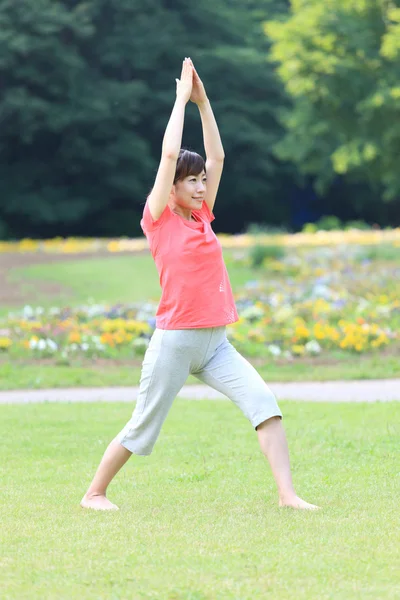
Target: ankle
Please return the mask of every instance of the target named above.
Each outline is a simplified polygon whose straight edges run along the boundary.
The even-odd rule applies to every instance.
[[[279,492],[279,498],[280,502],[286,502],[294,499],[297,498],[297,495],[294,489],[290,490],[286,490],[283,492]]]
[[[86,492],[85,497],[88,499],[97,497],[102,496],[106,497],[106,492],[105,490],[103,491],[90,491]]]

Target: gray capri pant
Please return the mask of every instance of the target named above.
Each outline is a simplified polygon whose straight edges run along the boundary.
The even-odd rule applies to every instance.
[[[144,357],[138,398],[130,420],[117,436],[118,441],[131,452],[140,455],[149,455],[159,435],[160,431],[174,400],[190,374],[225,395],[239,407],[255,429],[264,421],[275,416],[282,418],[275,396],[253,366],[238,352],[227,339],[225,326],[210,328],[167,330],[155,329]]]

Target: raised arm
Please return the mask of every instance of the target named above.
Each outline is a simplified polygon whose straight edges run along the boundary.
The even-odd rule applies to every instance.
[[[193,71],[193,88],[190,100],[198,105],[202,124],[204,145],[206,156],[206,163],[207,185],[205,200],[211,212],[214,206],[219,185],[222,174],[225,155],[217,124],[208,98],[205,91],[204,86],[191,60]]]
[[[189,100],[192,90],[193,68],[189,59],[184,58],[180,80],[176,79],[177,87],[175,103],[164,135],[162,147],[161,158],[154,185],[149,195],[147,200],[150,212],[153,220],[159,219],[167,206],[176,170],[176,166],[182,141],[183,128],[185,109],[186,105]]]

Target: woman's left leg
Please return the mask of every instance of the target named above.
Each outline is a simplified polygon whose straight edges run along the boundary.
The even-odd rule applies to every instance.
[[[293,485],[290,465],[288,445],[284,429],[280,417],[273,417],[259,424],[256,429],[260,446],[264,455],[268,460],[277,485],[279,496],[279,506],[287,506],[295,508],[308,509],[316,509],[320,507],[306,502],[297,496]]]
[[[278,488],[280,506],[287,506],[304,509],[314,509],[319,507],[308,503],[298,497],[294,489],[291,472],[288,447],[285,433],[282,423],[282,414],[278,406],[275,396],[253,366],[225,339],[207,363],[199,372],[193,373],[197,378],[224,394],[238,406],[249,420],[257,432],[259,443],[262,451],[269,463]]]

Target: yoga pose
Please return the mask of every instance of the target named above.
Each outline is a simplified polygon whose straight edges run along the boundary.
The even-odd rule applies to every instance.
[[[238,406],[256,431],[262,452],[268,460],[278,488],[279,505],[302,509],[320,508],[297,497],[292,481],[287,442],[282,423],[282,413],[272,392],[253,366],[239,354],[227,339],[226,326],[237,321],[238,317],[220,243],[209,224],[214,220],[213,209],[224,164],[224,151],[215,119],[202,82],[190,58],[184,58],[180,80],[176,79],[176,100],[164,135],[160,162],[154,185],[145,204],[141,226],[149,242],[151,252],[158,270],[162,293],[156,316],[156,327],[144,357],[138,398],[131,419],[107,448],[91,484],[81,502],[81,507],[101,510],[118,509],[106,496],[106,490],[112,479],[133,454],[150,455],[173,401],[190,374],[224,394]],[[185,108],[189,100],[197,104],[202,122],[206,162],[198,154],[181,148]]]

